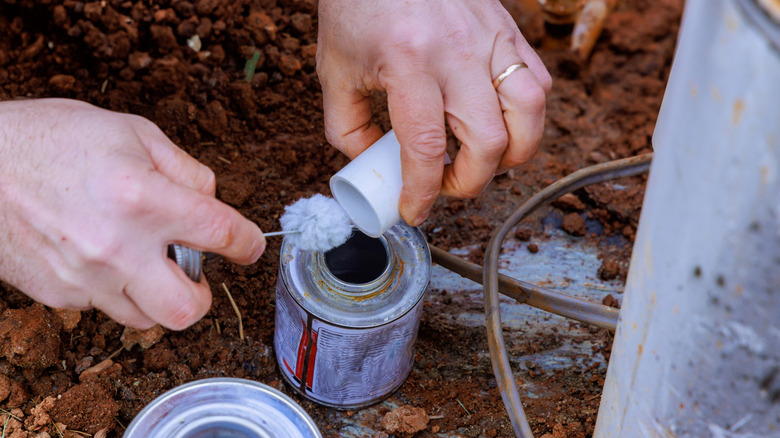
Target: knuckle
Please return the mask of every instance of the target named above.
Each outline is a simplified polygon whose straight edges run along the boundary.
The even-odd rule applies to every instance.
[[[537,79],[545,93],[550,93],[552,86],[552,77],[547,69],[542,69],[542,71],[537,78]]]
[[[472,199],[478,197],[483,191],[485,187],[461,187],[459,190],[459,197]]]
[[[423,162],[440,162],[446,146],[446,139],[442,130],[436,127],[421,127],[418,129],[414,129],[412,134],[409,137],[409,145],[411,150],[414,154],[415,158]]]
[[[84,240],[82,246],[82,251],[87,262],[106,265],[110,264],[118,258],[122,246],[117,236],[103,236],[95,239],[88,240]]]
[[[109,177],[103,186],[103,192],[110,204],[114,206],[120,215],[135,215],[145,212],[148,207],[147,199],[147,195],[142,178],[128,171],[120,171]]]
[[[489,155],[493,155],[501,153],[507,148],[509,140],[508,133],[503,125],[499,128],[492,129],[485,133],[480,140],[480,144],[476,146],[482,149]]]
[[[410,197],[414,202],[416,204],[422,206],[429,206],[433,204],[437,198],[439,194],[440,190],[433,188],[420,188],[412,186],[410,187],[404,187]]]
[[[335,127],[333,122],[329,120],[328,121],[329,117],[326,117],[325,124],[325,128],[324,130],[326,141],[338,150],[344,153],[344,147],[343,140],[337,128]]]
[[[522,92],[517,94],[517,103],[522,111],[525,113],[538,113],[545,110],[546,102],[546,93],[540,84],[535,84],[525,88]]]
[[[502,163],[502,167],[511,168],[526,163],[532,159],[536,152],[541,139],[541,134],[529,138],[531,143],[523,147],[518,149],[518,151],[512,154],[507,154]]]
[[[461,175],[451,174],[446,182],[447,189],[446,194],[450,196],[461,198],[475,198],[481,194],[488,182],[466,181]]]
[[[404,21],[393,24],[389,29],[388,38],[389,44],[388,49],[391,54],[397,56],[401,56],[410,59],[427,59],[428,55],[435,46],[435,37],[425,24],[418,26],[411,21]]]

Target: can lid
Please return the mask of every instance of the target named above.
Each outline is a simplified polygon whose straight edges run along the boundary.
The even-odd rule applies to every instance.
[[[274,437],[283,438],[318,438],[322,437],[310,416],[288,396],[268,386],[250,380],[234,378],[210,378],[189,383],[175,388],[163,394],[143,409],[135,418],[124,433],[124,438],[195,438],[199,437],[238,438]]]
[[[177,244],[173,244],[168,246],[168,257],[172,259],[176,262],[192,281],[196,282],[200,282],[202,275],[202,252]]]

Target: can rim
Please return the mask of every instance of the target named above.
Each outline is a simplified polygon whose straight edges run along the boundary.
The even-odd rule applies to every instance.
[[[390,279],[382,289],[389,288],[393,290],[404,289],[414,290],[414,294],[407,295],[405,301],[382,306],[388,309],[395,309],[394,312],[345,312],[342,308],[337,313],[331,304],[327,311],[315,304],[320,302],[319,298],[312,296],[312,292],[299,287],[306,282],[292,275],[294,269],[309,276],[314,274],[312,268],[292,267],[296,264],[301,264],[306,260],[316,264],[316,254],[311,251],[303,251],[291,246],[287,240],[283,241],[280,256],[279,282],[293,299],[306,313],[333,326],[350,329],[360,329],[386,326],[410,312],[424,297],[430,280],[432,265],[430,249],[422,231],[418,228],[399,222],[384,234],[391,252],[408,245],[412,248],[408,250],[419,255],[419,264],[411,263],[398,254],[393,255],[402,268],[393,271]],[[339,293],[329,292],[330,296],[339,296],[365,304],[377,299],[384,294],[381,290],[363,297],[349,297],[339,290]],[[355,315],[363,315],[364,318],[351,321],[337,317],[344,314]],[[398,286],[403,277],[412,282],[403,286]],[[315,281],[319,285],[328,287],[327,283]],[[410,269],[417,272],[410,276]],[[302,260],[297,260],[299,256],[303,256]],[[400,245],[394,249],[392,245]]]
[[[125,437],[133,437],[132,433],[144,432],[143,428],[145,422],[161,417],[170,412],[156,412],[170,400],[185,393],[195,393],[199,390],[203,390],[216,384],[223,387],[234,385],[255,390],[257,394],[264,394],[275,400],[280,402],[301,420],[313,437],[322,438],[321,434],[313,420],[303,408],[295,402],[292,398],[280,391],[267,385],[252,380],[230,377],[217,377],[197,380],[172,388],[155,399],[139,412],[125,431]],[[235,391],[226,391],[222,394],[236,395]],[[223,396],[220,401],[225,401]],[[236,401],[241,401],[236,397]]]

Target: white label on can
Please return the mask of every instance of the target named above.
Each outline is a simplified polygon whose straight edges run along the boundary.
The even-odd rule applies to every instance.
[[[282,284],[277,284],[275,346],[279,365],[286,377],[310,398],[329,405],[349,407],[370,403],[382,399],[399,386],[407,376],[413,363],[414,347],[422,306],[422,300],[400,318],[382,326],[369,328],[347,328],[335,326],[311,316],[296,303]],[[304,390],[303,379],[304,372],[306,376]]]

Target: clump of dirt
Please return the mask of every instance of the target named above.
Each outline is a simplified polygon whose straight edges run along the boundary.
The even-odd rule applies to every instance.
[[[562,226],[564,230],[573,236],[584,236],[586,231],[585,219],[578,213],[573,213],[568,214],[563,217]]]
[[[315,71],[317,0],[166,0],[48,1],[18,0],[0,2],[0,99],[59,97],[80,99],[108,109],[139,114],[155,122],[177,144],[217,173],[217,196],[266,230],[276,229],[284,206],[302,197],[328,192],[328,178],[347,163],[347,158],[326,143],[323,133],[321,93]],[[218,376],[243,377],[267,383],[290,394],[312,416],[326,437],[337,436],[343,425],[331,410],[304,400],[282,384],[273,353],[274,297],[280,242],[271,240],[260,263],[241,268],[211,254],[204,258],[204,271],[211,285],[228,284],[241,311],[246,339],[239,340],[237,317],[224,294],[215,293],[212,308],[203,320],[183,332],[163,332],[144,348],[125,349],[122,340],[124,328],[96,310],[70,314],[45,310],[8,285],[0,285],[0,407],[9,432],[34,438],[36,427],[49,415],[48,434],[84,432],[118,437],[141,409],[165,391],[192,380]],[[651,151],[652,134],[673,53],[683,0],[625,0],[610,17],[589,61],[582,62],[565,49],[567,39],[546,36],[540,13],[526,6],[534,2],[505,0],[525,36],[536,47],[555,80],[548,99],[545,138],[534,160],[495,178],[481,197],[471,200],[439,198],[430,219],[421,227],[431,242],[444,248],[474,247],[472,259],[481,260],[487,240],[509,213],[541,188],[582,167]],[[481,303],[461,302],[449,293],[437,304],[426,303],[419,331],[415,365],[408,380],[393,397],[401,403],[420,407],[432,417],[430,426],[415,436],[441,433],[505,438],[513,435],[485,350],[485,328],[459,326],[452,315],[480,310]],[[534,253],[550,231],[542,224],[548,218],[575,214],[585,221],[584,239],[591,239],[603,252],[602,278],[624,278],[644,193],[645,176],[584,188],[527,218],[516,235]],[[555,395],[523,399],[534,434],[592,435],[604,376],[603,366],[584,369],[577,365],[552,372],[525,366],[520,379],[550,388]],[[524,354],[558,348],[562,334],[532,337],[516,351]],[[593,351],[609,358],[612,334],[598,329],[590,333]],[[373,96],[378,124],[390,128],[381,92]],[[458,143],[450,136],[447,149],[454,157]]]
[[[0,317],[0,354],[13,364],[24,368],[41,369],[52,366],[59,357],[61,344],[60,331],[62,324],[60,319],[50,313],[41,304],[35,304],[25,309],[8,309]]]
[[[429,417],[424,409],[408,405],[403,405],[393,410],[385,415],[382,420],[382,427],[389,433],[401,436],[410,436],[426,428],[429,421]]]
[[[116,425],[115,419],[120,409],[119,403],[114,400],[112,392],[106,388],[108,384],[95,381],[89,381],[74,386],[64,393],[50,411],[50,416],[54,421],[66,424],[69,429],[82,431],[88,433],[93,434],[104,428],[113,429]]]

